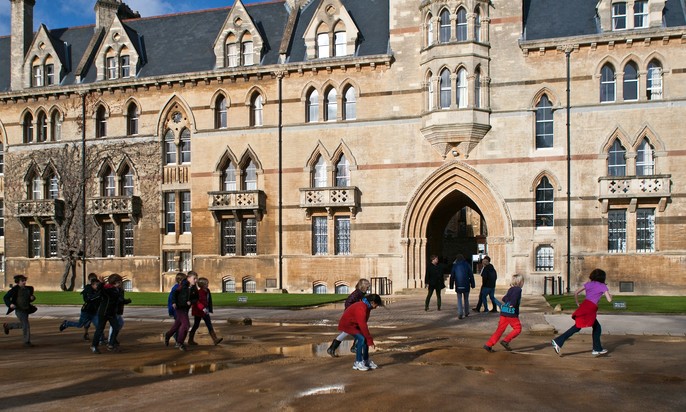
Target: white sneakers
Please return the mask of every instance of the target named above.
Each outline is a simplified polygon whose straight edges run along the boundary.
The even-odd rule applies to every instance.
[[[608,350],[604,349],[597,351],[593,350],[592,353],[593,356],[599,356],[604,355],[608,353]]]
[[[355,361],[353,365],[353,370],[365,371],[369,370],[369,366],[368,368],[361,360],[360,362],[356,361]]]
[[[376,369],[379,367],[372,361],[370,360],[365,364],[364,360],[359,362],[355,361],[353,365],[353,370],[366,371],[371,369],[372,370]]]

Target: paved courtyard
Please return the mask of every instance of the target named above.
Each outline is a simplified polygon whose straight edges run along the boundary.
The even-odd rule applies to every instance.
[[[239,309],[220,309],[212,316],[224,343],[214,347],[203,325],[196,340],[201,344],[183,352],[163,345],[162,333],[172,326],[163,308],[126,308],[127,323],[120,336],[122,352],[91,354],[80,330],[57,331],[61,318],[77,318],[79,307],[41,307],[31,320],[34,348],[23,347],[19,330],[0,336],[0,410],[33,411],[130,410],[343,411],[362,409],[382,411],[426,411],[463,409],[469,411],[515,410],[519,411],[638,410],[676,411],[686,409],[686,316],[605,315],[599,319],[604,327],[603,343],[610,354],[595,359],[591,354],[590,334],[582,333],[567,341],[561,358],[549,347],[554,328],[565,329],[572,324],[568,314],[554,315],[542,298],[525,296],[522,307],[523,333],[511,344],[515,351],[508,353],[498,345],[496,353],[487,353],[481,347],[494,330],[499,316],[492,314],[473,314],[464,320],[457,320],[454,293],[444,295],[443,310],[424,312],[421,293],[387,297],[387,307],[372,311],[370,326],[378,348],[370,355],[380,368],[369,372],[352,371],[353,356],[346,341],[334,360],[324,350],[337,333],[336,325],[343,308],[341,304],[303,310]],[[254,323],[249,326],[240,323],[247,317]],[[0,321],[14,321],[13,317],[1,317]]]

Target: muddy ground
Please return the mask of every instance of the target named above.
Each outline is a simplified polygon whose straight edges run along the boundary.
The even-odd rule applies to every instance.
[[[377,370],[364,372],[352,370],[353,357],[346,342],[340,349],[340,358],[326,356],[326,348],[337,332],[334,322],[317,320],[325,314],[314,312],[300,316],[301,322],[256,322],[251,326],[237,325],[215,318],[216,327],[225,342],[214,347],[203,325],[197,338],[200,344],[184,352],[163,345],[163,332],[171,326],[167,321],[128,321],[120,336],[121,353],[108,352],[104,347],[101,355],[92,354],[80,330],[57,331],[59,319],[32,319],[33,349],[22,346],[20,331],[13,330],[9,336],[0,334],[0,410],[21,411],[120,411],[124,410],[167,411],[201,410],[206,411],[443,411],[463,409],[467,411],[572,411],[645,410],[668,411],[686,410],[686,337],[607,335],[602,340],[609,352],[605,357],[593,358],[589,335],[577,335],[564,346],[564,357],[558,357],[550,347],[551,334],[540,336],[529,331],[525,321],[525,331],[511,344],[516,351],[507,353],[497,344],[496,353],[487,353],[481,346],[494,330],[498,315],[477,313],[462,321],[445,309],[392,321],[387,312],[372,312],[371,329],[378,347],[370,356],[380,366]]]

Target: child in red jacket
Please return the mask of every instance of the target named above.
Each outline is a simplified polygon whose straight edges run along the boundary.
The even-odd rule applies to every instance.
[[[198,290],[198,300],[192,306],[191,312],[194,317],[194,323],[189,334],[189,345],[198,345],[194,340],[195,334],[200,325],[201,320],[204,321],[210,335],[213,341],[214,345],[218,345],[224,339],[217,336],[212,324],[210,315],[213,311],[211,294],[208,286],[210,281],[204,277],[202,277],[197,280]]]
[[[377,365],[369,359],[368,351],[370,346],[375,347],[374,342],[367,325],[371,310],[383,305],[380,295],[372,294],[349,306],[345,311],[339,322],[338,329],[343,332],[355,336],[357,344],[356,351],[356,359],[353,365],[354,370],[366,371],[370,369],[376,369]]]

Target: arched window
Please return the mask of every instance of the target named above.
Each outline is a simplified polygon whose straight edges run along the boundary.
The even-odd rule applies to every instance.
[[[181,132],[180,139],[179,147],[180,155],[180,159],[181,163],[191,163],[191,138],[190,131],[184,128]]]
[[[630,62],[626,64],[624,69],[623,84],[623,97],[625,101],[631,101],[638,100],[638,69],[635,63]]]
[[[536,250],[536,262],[535,271],[554,271],[554,250],[552,246],[548,245],[539,245]]]
[[[137,135],[139,131],[139,112],[138,107],[135,103],[131,103],[128,108],[127,113],[127,135]]]
[[[244,190],[252,191],[257,190],[257,169],[255,164],[251,159],[244,171],[243,176],[243,184]]]
[[[450,108],[451,104],[451,86],[450,71],[447,69],[443,69],[440,74],[440,109],[446,109]]]
[[[47,139],[48,126],[47,123],[47,117],[43,111],[39,111],[37,116],[37,120],[36,141],[39,142],[45,142]]]
[[[174,133],[170,129],[165,133],[164,140],[164,155],[165,165],[172,165],[177,164],[177,150]]]
[[[4,175],[4,144],[1,140],[0,143],[0,175]]]
[[[334,34],[334,56],[343,56],[347,55],[347,33],[344,31],[336,31]]]
[[[317,58],[326,58],[330,57],[330,49],[328,28],[323,24],[319,29],[316,39],[317,45]]]
[[[476,42],[480,42],[481,40],[481,23],[480,10],[478,7],[475,9],[474,24],[474,41]]]
[[[252,36],[249,32],[245,32],[242,37],[241,41],[242,63],[245,66],[249,66],[254,64],[254,54]]]
[[[536,228],[547,227],[552,227],[554,220],[553,210],[554,202],[554,190],[547,177],[543,177],[539,183],[536,190]]]
[[[639,146],[637,151],[636,166],[636,176],[649,176],[655,174],[654,153],[654,148],[650,144],[647,138],[644,138]]]
[[[259,94],[255,94],[251,101],[251,126],[263,126],[263,97]]]
[[[613,143],[609,150],[608,157],[608,176],[626,176],[626,158],[625,160],[626,149],[622,145],[617,138]]]
[[[215,105],[215,128],[219,129],[220,128],[227,128],[227,100],[223,95],[219,95],[216,100]]]
[[[554,139],[553,107],[547,95],[543,94],[536,106],[536,149],[549,148],[553,147]]]
[[[325,284],[315,284],[313,287],[313,293],[316,294],[326,294],[327,292],[327,288]]]
[[[122,196],[134,196],[134,175],[132,169],[127,164],[123,169],[120,174],[120,190]]]
[[[310,123],[313,122],[317,122],[319,117],[319,98],[318,93],[316,89],[312,89],[308,95],[306,101],[306,122]]]
[[[62,123],[62,119],[61,115],[59,111],[55,110],[51,116],[51,141],[60,141],[61,139]]]
[[[467,39],[468,28],[467,27],[467,14],[464,8],[460,7],[457,12],[457,33],[456,31],[457,37],[457,41],[466,41]]]
[[[356,119],[356,92],[354,87],[350,86],[345,90],[344,96],[343,109],[344,107],[343,120],[351,120]]]
[[[427,36],[426,37],[426,46],[430,46],[434,43],[435,39],[435,36],[433,22],[433,17],[431,13],[429,13],[426,17],[425,23]]]
[[[662,76],[663,70],[661,65],[659,61],[654,59],[649,62],[648,67],[648,72],[646,78],[646,91],[648,100],[658,100],[662,99],[663,91],[663,85]]]
[[[431,72],[429,72],[427,76],[427,98],[428,100],[427,105],[427,109],[432,111],[435,107],[435,99],[434,82],[433,77]]]
[[[33,121],[33,117],[30,113],[26,113],[23,120],[23,137],[24,143],[32,143],[33,141],[34,128]]]
[[[348,285],[342,284],[340,284],[335,286],[335,293],[338,294],[343,294],[347,295],[349,293],[349,289]]]
[[[226,166],[222,169],[222,191],[237,191],[236,178],[236,168],[233,162],[228,162]]]
[[[457,75],[457,91],[456,95],[457,99],[457,104],[458,108],[466,108],[468,103],[467,75],[467,71],[463,68],[459,68]]]
[[[237,42],[236,36],[232,33],[227,36],[226,43],[226,67],[237,67],[239,64],[239,46]]]
[[[325,187],[328,185],[326,167],[326,163],[323,157],[319,156],[317,161],[314,167],[314,188]]]
[[[54,171],[50,170],[47,174],[45,179],[46,185],[46,194],[48,199],[57,199],[59,196],[59,182],[57,177]]]
[[[330,88],[326,94],[326,99],[325,103],[326,109],[326,116],[325,121],[335,121],[337,118],[337,93],[335,88]]]
[[[116,196],[116,176],[114,172],[110,167],[106,167],[103,171],[102,177],[101,196],[106,197],[111,197]]]
[[[449,42],[450,38],[451,31],[450,14],[448,10],[444,9],[440,14],[439,43],[445,43]]]
[[[107,125],[106,112],[105,107],[101,105],[98,108],[96,112],[96,137],[98,138],[107,137]]]
[[[481,106],[481,76],[480,69],[478,66],[475,70],[474,79],[474,107],[476,108],[480,108]]]
[[[603,66],[601,70],[600,89],[600,102],[615,102],[615,74],[614,67],[608,63]]]
[[[29,191],[30,200],[43,200],[43,181],[40,176],[36,173],[34,173],[29,180],[30,184]]]
[[[223,284],[225,293],[235,293],[236,289],[235,290],[236,283],[234,279],[232,278],[228,278],[224,280]]]
[[[335,186],[340,187],[346,187],[350,186],[350,165],[345,155],[342,154],[336,166]]]

